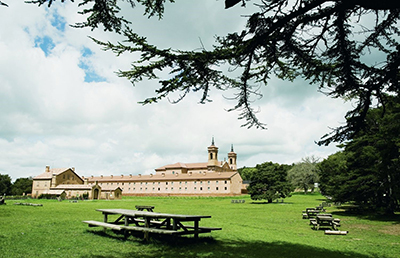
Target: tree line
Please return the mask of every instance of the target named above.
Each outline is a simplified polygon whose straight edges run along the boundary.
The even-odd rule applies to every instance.
[[[399,210],[400,204],[400,98],[396,96],[386,95],[387,103],[384,107],[377,107],[369,110],[366,115],[364,129],[360,130],[352,139],[343,143],[339,146],[342,150],[321,161],[313,157],[305,158],[301,162],[290,165],[282,165],[270,162],[263,163],[253,168],[240,168],[239,172],[244,180],[250,180],[248,191],[252,199],[257,200],[265,199],[271,202],[276,199],[288,197],[295,188],[300,188],[306,193],[314,188],[314,183],[319,183],[319,188],[322,194],[328,197],[335,202],[349,202],[358,206],[363,210],[369,210],[391,214]]]
[[[17,178],[13,184],[9,175],[5,174],[0,174],[0,195],[7,195],[20,196],[26,194],[30,194],[32,191],[32,183],[33,181],[31,177],[25,178]]]

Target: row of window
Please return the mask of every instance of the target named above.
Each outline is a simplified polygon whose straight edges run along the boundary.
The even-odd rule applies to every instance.
[[[128,188],[127,191],[129,192],[134,191],[138,191],[142,192],[145,191],[145,192],[149,191],[156,192],[160,192],[162,188],[158,187],[148,188],[147,187],[143,188],[144,187],[137,188],[133,187],[135,188]],[[194,187],[193,190],[196,191],[203,191],[203,187]],[[179,186],[178,191],[183,191],[181,190],[187,191],[188,189],[188,187],[180,187]],[[167,186],[164,190],[167,192],[170,191],[174,191],[174,188],[172,187],[168,188]],[[224,187],[220,189],[225,191],[229,190],[228,189],[228,187]],[[211,191],[211,187],[207,187],[207,189],[204,188],[204,190],[206,190]],[[214,189],[217,191],[219,191],[220,190],[219,186]],[[123,192],[126,189],[122,188]]]
[[[121,184],[122,186],[127,185],[134,185],[138,184],[142,185],[146,185],[150,184],[155,185],[161,185],[161,182],[136,182],[132,182],[126,183],[122,182]],[[112,182],[108,182],[106,183],[100,183],[100,185],[104,185],[102,184],[109,185],[113,185],[114,183]],[[195,185],[196,184],[203,184],[203,181],[193,181]],[[188,182],[188,181],[183,182],[181,181],[180,180],[179,185],[185,184],[186,186]],[[172,185],[175,183],[173,182],[165,182],[165,185]],[[215,181],[216,184],[219,184],[219,180]],[[225,179],[224,184],[228,184],[228,180],[227,182]],[[114,184],[119,185],[120,185],[119,181]],[[207,184],[210,184],[211,182],[212,181],[207,181]],[[176,185],[179,182],[175,182]]]

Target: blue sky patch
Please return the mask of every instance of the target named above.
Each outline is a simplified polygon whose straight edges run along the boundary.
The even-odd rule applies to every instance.
[[[51,20],[51,25],[54,27],[59,31],[64,32],[65,30],[66,25],[66,21],[64,17],[59,15],[57,11],[56,12],[55,11]]]
[[[48,36],[43,36],[45,37],[36,37],[34,41],[35,43],[35,47],[40,47],[47,57],[51,52],[52,50],[55,46],[55,45],[52,39]]]
[[[93,69],[93,68],[89,59],[93,54],[93,52],[88,48],[84,47],[82,51],[81,52],[83,58],[81,60],[79,64],[79,67],[84,70],[85,74],[85,82],[99,82],[106,81],[106,79],[97,74]]]

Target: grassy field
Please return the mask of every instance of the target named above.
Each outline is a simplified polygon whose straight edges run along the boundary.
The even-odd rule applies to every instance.
[[[400,216],[386,217],[359,216],[346,214],[338,207],[328,207],[328,211],[341,220],[341,230],[349,231],[348,235],[343,236],[333,235],[324,235],[323,231],[315,231],[310,228],[308,220],[302,220],[302,210],[308,207],[314,207],[326,200],[319,194],[304,195],[296,194],[281,203],[255,203],[247,196],[238,197],[247,201],[243,203],[230,203],[233,198],[223,197],[208,198],[160,197],[126,197],[121,200],[109,201],[104,200],[71,202],[50,200],[28,200],[28,202],[44,204],[40,207],[13,205],[16,201],[8,200],[6,205],[0,206],[0,257],[151,257],[319,257],[354,257],[358,258],[377,257],[400,257]],[[148,242],[144,242],[140,236],[130,236],[127,240],[109,230],[105,233],[99,228],[89,228],[82,220],[102,220],[102,214],[94,210],[101,208],[119,208],[134,209],[135,205],[155,205],[155,211],[162,212],[183,214],[212,215],[211,219],[201,220],[201,226],[222,227],[222,231],[215,231],[210,234],[203,234],[196,241],[191,238],[180,238],[172,240],[168,238],[153,238]]]

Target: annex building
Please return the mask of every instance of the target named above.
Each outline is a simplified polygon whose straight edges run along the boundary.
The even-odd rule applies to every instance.
[[[98,185],[89,183],[87,179],[78,175],[75,171],[75,168],[55,168],[51,169],[50,166],[46,166],[45,172],[33,178],[32,193],[32,197],[36,198],[45,195],[49,197],[74,198],[87,196],[88,199],[115,199],[121,198],[122,193],[122,189],[117,186],[107,186],[101,187]]]
[[[231,150],[227,155],[227,159],[223,161],[218,161],[218,148],[215,144],[213,139],[211,144],[208,148],[208,157],[207,162],[191,163],[184,163],[180,162],[163,166],[155,169],[155,173],[147,175],[138,175],[102,176],[79,177],[74,171],[74,169],[68,169],[63,172],[57,174],[57,169],[52,172],[47,172],[34,178],[32,194],[37,197],[38,194],[56,190],[60,191],[64,190],[67,196],[74,196],[84,194],[88,194],[90,199],[109,199],[120,198],[120,193],[125,196],[149,196],[153,195],[160,196],[177,196],[181,195],[196,196],[227,196],[240,195],[242,192],[242,179],[240,175],[237,171],[237,155],[234,151],[232,145]],[[55,177],[54,182],[50,181],[45,182],[41,181],[45,177],[48,179]]]

